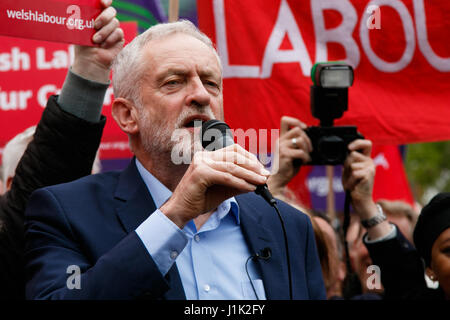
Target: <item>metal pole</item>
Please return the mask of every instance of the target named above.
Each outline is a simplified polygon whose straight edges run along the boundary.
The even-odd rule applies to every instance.
[[[334,171],[334,166],[326,166],[326,172],[328,180],[328,187],[327,202],[327,214],[330,219],[331,222],[334,223],[336,217],[335,202],[335,196],[333,187]]]
[[[178,20],[179,18],[179,0],[169,0],[169,22],[174,22]]]

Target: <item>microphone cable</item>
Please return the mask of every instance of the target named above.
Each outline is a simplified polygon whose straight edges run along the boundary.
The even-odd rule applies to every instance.
[[[292,277],[290,261],[289,249],[287,235],[284,221],[278,208],[277,203],[268,189],[267,184],[257,187],[255,193],[261,196],[265,199],[268,204],[274,208],[279,218],[282,229],[286,254],[286,258],[288,273],[289,291],[289,295],[291,301],[293,298]]]
[[[288,243],[286,230],[285,229],[285,225],[280,212],[275,202],[272,206],[274,207],[276,211],[280,221],[282,227],[284,239],[286,253],[286,257],[288,272],[289,290],[289,294],[290,300],[293,300],[292,277],[291,272],[290,259]]]
[[[259,251],[262,253],[256,253],[252,255],[246,260],[245,267],[246,273],[249,280],[254,293],[257,300],[260,300],[255,288],[252,280],[249,273],[248,268],[248,264],[251,259],[256,260],[258,259],[267,260],[271,258],[271,249],[268,247],[267,247]]]
[[[245,266],[246,273],[251,285],[253,291],[256,297],[256,300],[260,300],[257,293],[252,280],[248,271],[248,263],[252,258],[255,259],[258,257],[256,255],[252,255],[248,257],[246,261]]]

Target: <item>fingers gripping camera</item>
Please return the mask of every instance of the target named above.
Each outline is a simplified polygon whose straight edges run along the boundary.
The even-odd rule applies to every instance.
[[[339,126],[335,127],[310,127],[305,130],[306,133],[310,139],[314,150],[310,153],[311,161],[306,165],[336,165],[343,164],[348,154],[348,144],[357,139],[361,139],[365,138],[361,134],[357,132],[357,128],[354,126]]]

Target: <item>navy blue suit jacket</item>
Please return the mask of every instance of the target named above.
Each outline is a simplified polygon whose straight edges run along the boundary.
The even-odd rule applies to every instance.
[[[131,161],[129,167],[121,172],[112,172],[86,177],[73,182],[40,189],[32,195],[26,213],[26,250],[25,254],[27,277],[26,294],[28,299],[130,299],[143,297],[155,299],[185,299],[184,289],[175,263],[166,276],[162,276],[147,250],[134,230],[156,209],[150,194],[135,166],[135,161]],[[271,248],[272,254],[271,259],[258,261],[266,293],[267,299],[289,299],[288,277],[284,241],[280,221],[274,209],[253,193],[236,196],[240,209],[242,232],[251,252],[257,252],[266,247]],[[279,208],[284,219],[288,236],[293,282],[293,299],[325,299],[326,296],[311,223],[308,217],[285,203],[279,202]],[[80,289],[73,288],[75,271],[69,266],[78,266],[81,272]]]

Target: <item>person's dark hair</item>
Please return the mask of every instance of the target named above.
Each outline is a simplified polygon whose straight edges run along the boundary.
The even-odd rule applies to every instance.
[[[431,255],[432,247],[435,241],[443,231],[450,227],[450,193],[446,192],[447,193],[440,193],[433,197],[429,203],[425,206],[423,208],[417,222],[414,232],[413,237],[415,245],[419,253],[425,261],[426,264],[429,268],[431,261]]]

